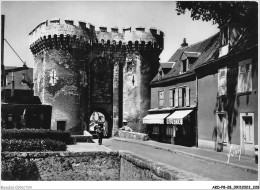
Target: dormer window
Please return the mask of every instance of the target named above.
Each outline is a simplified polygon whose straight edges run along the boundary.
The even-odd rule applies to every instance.
[[[164,74],[162,68],[160,67],[158,71],[158,80],[161,80],[163,78]]]
[[[181,67],[182,65],[181,73],[184,73],[188,71],[190,67],[190,65],[194,63],[197,59],[200,54],[200,52],[192,52],[184,51],[182,54],[181,58],[182,62],[182,63]]]
[[[230,50],[235,46],[241,35],[244,30],[244,29],[240,24],[236,23],[227,23],[227,24],[220,27],[220,46],[221,46],[219,50],[219,57],[221,57],[227,55]]]
[[[188,64],[188,59],[184,60],[182,62],[182,67],[183,69],[182,68],[183,73],[187,71],[189,67]]]

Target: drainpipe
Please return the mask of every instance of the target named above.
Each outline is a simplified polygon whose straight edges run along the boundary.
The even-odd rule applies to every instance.
[[[196,112],[196,117],[195,115],[196,119],[196,147],[198,147],[198,115],[197,117],[198,113],[198,78],[196,73],[196,109],[197,107]]]
[[[12,69],[12,75],[11,88],[11,97],[15,96],[14,95],[14,71]]]
[[[6,77],[4,65],[4,38],[5,22],[5,15],[1,15],[1,73],[2,71],[1,75],[2,74],[1,78],[2,82],[1,80],[1,86],[5,86],[6,84]]]

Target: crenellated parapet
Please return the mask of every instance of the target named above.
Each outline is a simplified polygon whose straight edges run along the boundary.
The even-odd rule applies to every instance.
[[[121,33],[118,27],[114,27],[110,28],[103,26],[95,29],[95,26],[89,23],[82,21],[78,21],[70,19],[65,19],[53,18],[45,21],[41,23],[29,34],[30,38],[30,49],[34,55],[40,52],[45,49],[64,49],[75,48],[85,50],[87,50],[91,48],[98,49],[100,48],[105,49],[112,51],[118,51],[116,50],[125,51],[150,51],[155,50],[160,52],[163,50],[164,46],[163,42],[164,34],[163,32],[155,28],[146,28],[141,26],[133,28],[131,27],[126,27],[121,29]]]

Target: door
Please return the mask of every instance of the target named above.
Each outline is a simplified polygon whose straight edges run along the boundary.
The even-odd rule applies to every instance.
[[[57,121],[57,130],[65,131],[66,123],[66,121]]]
[[[253,134],[254,136],[253,129],[253,121],[252,116],[244,116],[242,117],[243,121],[242,119],[243,131],[243,138],[245,143],[252,144],[254,143],[254,138]]]

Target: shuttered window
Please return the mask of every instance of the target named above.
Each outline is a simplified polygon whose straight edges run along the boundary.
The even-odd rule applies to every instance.
[[[164,91],[159,91],[159,107],[163,107],[164,103]]]
[[[252,59],[248,59],[248,60],[243,61],[239,63],[238,79],[237,92],[239,93],[248,92],[252,91]]]
[[[219,96],[226,95],[227,93],[227,67],[221,69],[219,69],[218,76],[218,94]]]

